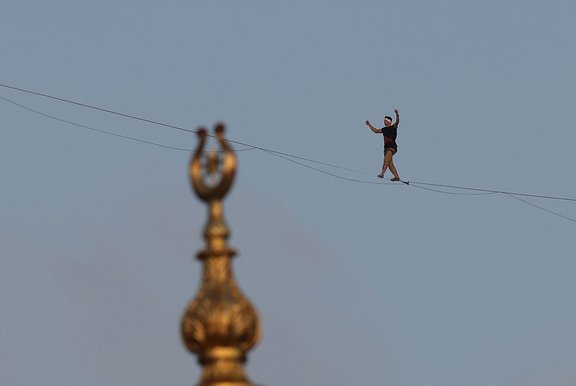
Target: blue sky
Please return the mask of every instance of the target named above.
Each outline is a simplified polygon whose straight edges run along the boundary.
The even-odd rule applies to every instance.
[[[0,11],[1,82],[192,129],[225,121],[228,138],[349,168],[359,172],[319,167],[340,176],[376,182],[382,159],[382,139],[363,125],[366,118],[378,124],[397,107],[401,114],[396,165],[405,180],[568,197],[576,197],[573,115],[576,97],[575,3],[568,1],[268,1],[96,1],[8,2]],[[261,312],[263,341],[250,355],[249,372],[254,382],[267,385],[519,386],[532,385],[564,386],[576,384],[574,223],[504,195],[465,196],[435,193],[403,185],[353,183],[317,172],[257,150],[239,152],[240,167],[234,188],[224,205],[233,247],[241,252],[234,262],[239,284]],[[43,117],[0,99],[1,242],[0,299],[0,384],[7,385],[47,384],[116,385],[189,385],[197,381],[200,370],[179,339],[179,322],[185,306],[197,291],[200,265],[193,256],[201,248],[205,209],[190,191],[186,173],[190,154],[104,135]],[[100,129],[176,147],[194,148],[193,135],[0,88],[0,96],[50,115]],[[576,207],[572,202],[524,199],[576,220]]]

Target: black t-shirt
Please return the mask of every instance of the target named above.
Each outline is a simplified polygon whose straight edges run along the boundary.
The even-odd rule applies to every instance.
[[[397,138],[397,123],[395,123],[390,126],[386,127],[386,126],[381,129],[384,138],[384,142],[385,148],[390,148],[397,149],[396,136]]]

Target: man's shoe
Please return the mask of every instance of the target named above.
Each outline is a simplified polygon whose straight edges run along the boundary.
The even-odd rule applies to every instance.
[[[383,175],[380,174],[376,177],[380,178],[383,178]]]
[[[395,177],[390,180],[391,181],[395,181],[393,182],[400,181],[400,178],[399,177]]]

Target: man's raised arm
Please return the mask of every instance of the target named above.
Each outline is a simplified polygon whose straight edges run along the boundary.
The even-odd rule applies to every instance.
[[[394,126],[398,126],[400,120],[399,113],[399,112],[396,108],[394,111],[396,116],[396,120],[395,121]]]
[[[382,129],[378,129],[371,125],[369,121],[370,120],[366,120],[366,122],[365,122],[368,127],[369,125],[369,127],[373,132],[378,134],[383,132],[380,130]]]

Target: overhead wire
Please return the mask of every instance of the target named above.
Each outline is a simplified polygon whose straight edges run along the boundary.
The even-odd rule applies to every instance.
[[[39,92],[25,89],[5,84],[0,84],[1,87],[13,90],[54,100],[86,108],[103,112],[110,114],[119,116],[144,122],[186,132],[193,133],[197,133],[197,131],[185,128],[148,119],[121,112],[75,101]]]
[[[417,188],[442,194],[474,196],[496,194],[505,194],[522,202],[557,216],[576,222],[576,220],[534,204],[518,197],[527,197],[543,199],[576,202],[576,198],[526,193],[480,188],[416,181],[401,181],[406,184]],[[304,162],[307,162],[341,170],[366,175],[370,175],[358,170],[289,153],[250,144],[234,140],[227,139],[228,142],[247,147],[238,151],[254,149],[260,150],[268,154],[332,177],[347,181],[356,183],[380,185],[392,185],[403,186],[400,184],[369,181],[346,177],[314,167]],[[18,87],[0,83],[1,87],[66,103],[118,116],[190,133],[196,133],[199,131],[129,114],[80,102]],[[0,99],[42,116],[65,123],[106,134],[138,142],[174,150],[191,151],[191,149],[179,148],[120,134],[115,133],[70,121],[47,114],[23,105],[1,96]],[[434,188],[451,189],[455,191],[438,190]]]
[[[553,215],[560,217],[573,222],[576,222],[576,219],[571,218],[543,207],[535,204],[516,196],[515,193],[500,191],[488,191],[477,193],[472,193],[452,192],[444,191],[421,186],[417,185],[417,183],[411,182],[411,186],[421,189],[425,190],[444,194],[459,195],[476,195],[474,196],[482,195],[486,195],[503,194],[529,205]],[[529,195],[532,196],[538,196],[536,195]]]
[[[149,141],[134,137],[124,135],[100,129],[90,126],[74,122],[51,115],[42,112],[31,108],[9,99],[1,96],[0,95],[0,99],[26,110],[47,118],[71,125],[104,134],[122,138],[138,142],[160,147],[174,150],[183,151],[192,151],[192,149],[182,148],[165,145]]]
[[[302,166],[321,173],[340,179],[352,182],[365,184],[384,185],[382,184],[400,186],[399,184],[383,182],[379,182],[362,180],[345,177],[329,172],[323,170],[306,164],[302,162],[297,161],[286,156],[274,152],[266,151],[265,152],[276,157],[284,159],[288,161]]]
[[[556,212],[550,210],[530,202],[521,198],[515,196],[515,195],[508,193],[503,193],[505,194],[528,205],[529,205],[554,215],[565,219],[576,223],[576,219],[574,219]]]
[[[429,191],[443,194],[454,195],[476,196],[498,194],[495,192],[482,192],[476,193],[454,192],[444,191],[442,190],[429,188],[421,186],[412,182],[409,184],[416,188]]]
[[[509,194],[517,196],[521,196],[537,198],[545,199],[558,200],[569,201],[576,202],[576,198],[562,197],[558,196],[544,195],[525,193],[513,192],[500,190],[496,190],[480,188],[474,188],[461,186],[432,183],[414,181],[410,181],[410,185],[424,185],[428,186],[448,188],[460,190],[472,191],[488,193],[492,193]]]
[[[405,184],[416,188],[443,194],[473,196],[502,194],[506,195],[536,208],[573,222],[576,222],[576,219],[574,219],[532,203],[526,200],[516,197],[516,195],[524,195],[532,197],[545,198],[550,198],[553,196],[543,196],[530,194],[518,193],[484,189],[479,189],[463,187],[459,187],[451,185],[433,184],[429,183],[411,182]],[[393,183],[387,183],[359,180],[345,177],[316,168],[311,166],[273,153],[269,153],[271,154],[302,166],[336,178],[357,183],[372,184],[385,184],[389,185],[402,186],[401,184]],[[434,186],[444,187],[456,189],[471,190],[477,190],[480,191],[475,193],[469,192],[453,192],[421,186],[419,184]],[[566,198],[560,198],[565,200]]]
[[[353,169],[347,168],[332,164],[294,155],[257,146],[250,145],[242,143],[244,146],[251,146],[245,149],[236,149],[236,151],[254,150],[255,149],[260,150],[270,155],[280,158],[307,168],[339,179],[358,183],[380,185],[385,184],[398,186],[398,184],[383,182],[368,181],[345,177],[317,168],[295,160],[298,159],[348,171],[368,175],[370,174]],[[194,149],[175,147],[116,133],[75,122],[42,112],[7,98],[0,96],[0,100],[2,100],[38,115],[54,120],[71,125],[104,134],[122,138],[163,148],[189,152]],[[473,195],[492,194],[492,192],[488,193],[468,193],[448,192],[415,186],[419,188],[436,192],[457,195]],[[123,116],[133,117],[134,116],[120,113]],[[109,112],[109,110],[97,108],[99,110]],[[234,141],[229,141],[237,144],[242,142]],[[61,98],[56,98],[58,100],[69,101]],[[156,122],[151,120],[144,120],[147,122]],[[45,94],[38,93],[38,95],[44,96]],[[79,104],[82,106],[89,106],[84,104]],[[173,125],[167,125],[169,128]]]
[[[198,134],[198,130],[191,129],[180,126],[165,123],[150,119],[144,118],[131,114],[124,113],[109,109],[56,96],[40,92],[0,83],[0,87],[1,87],[29,94],[70,104],[85,108],[102,112],[155,125],[190,133]],[[357,170],[316,160],[309,158],[283,152],[234,140],[227,139],[228,142],[239,145],[263,151],[297,159],[334,168],[342,170],[364,174],[364,172]],[[213,136],[208,134],[208,136],[213,137]]]
[[[163,148],[174,150],[189,152],[194,150],[190,148],[184,148],[166,145],[146,140],[139,138],[116,133],[72,121],[54,116],[40,111],[7,98],[0,96],[0,100],[10,103],[38,115],[70,125],[105,134],[129,140]],[[247,148],[243,149],[236,149],[236,151],[242,151],[253,150],[253,148]]]

